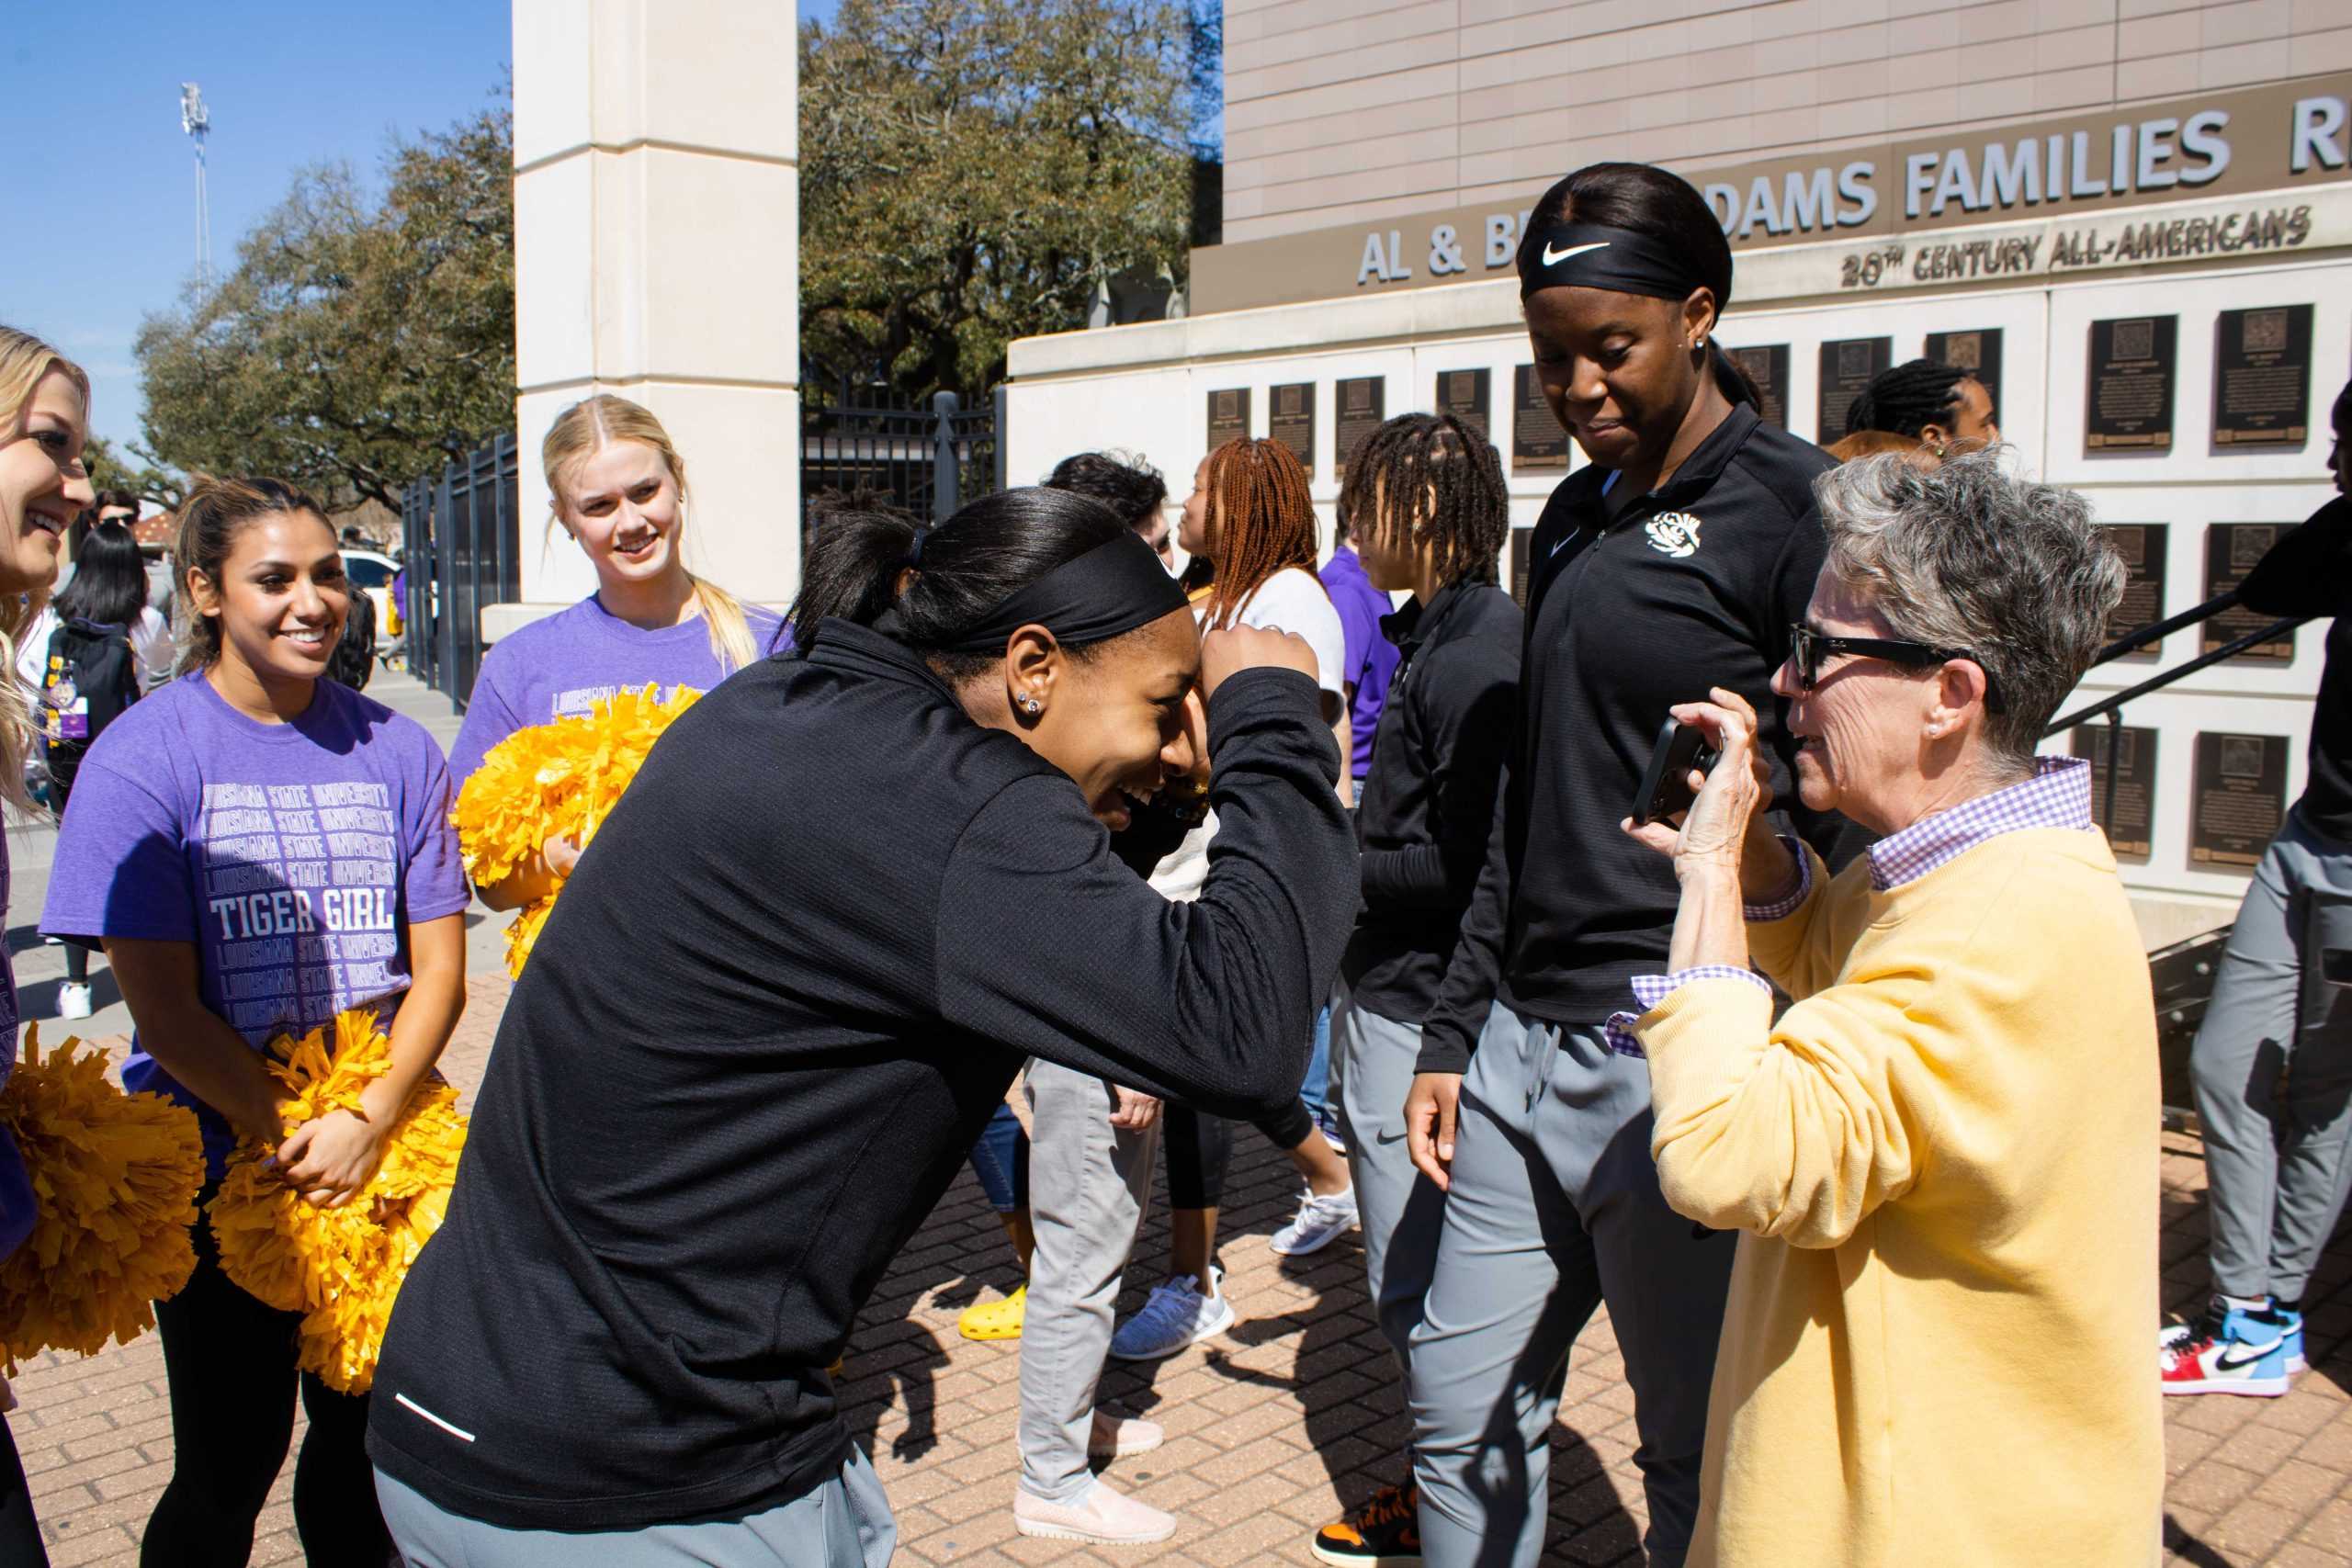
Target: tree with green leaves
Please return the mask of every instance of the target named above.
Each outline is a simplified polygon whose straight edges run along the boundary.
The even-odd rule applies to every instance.
[[[911,400],[951,388],[974,402],[1004,376],[1006,346],[1013,338],[1083,326],[1098,289],[1118,276],[1186,278],[1194,177],[1193,48],[1197,20],[1184,0],[843,0],[831,26],[804,22],[800,39],[800,290],[803,355],[814,374],[881,378]]]
[[[325,166],[299,175],[286,200],[240,242],[235,268],[209,287],[193,287],[178,310],[147,318],[135,343],[146,392],[145,457],[187,472],[271,473],[318,490],[332,506],[369,498],[397,510],[402,487],[513,425],[515,393],[512,116],[503,103],[440,132],[392,145],[382,198],[371,200],[345,166]]]
[[[182,477],[155,467],[139,448],[131,448],[130,460],[121,456],[105,437],[92,434],[85,445],[84,460],[94,491],[120,490],[167,511],[175,510],[185,496],[187,487]]]

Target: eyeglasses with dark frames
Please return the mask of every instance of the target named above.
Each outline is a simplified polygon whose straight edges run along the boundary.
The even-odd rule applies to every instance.
[[[1932,668],[1955,660],[1968,660],[1984,669],[1984,661],[1974,651],[1962,648],[1945,648],[1911,640],[1832,636],[1802,622],[1791,625],[1792,654],[1802,689],[1812,692],[1820,677],[1823,664],[1829,659],[1842,654],[1873,658],[1911,668]],[[2004,705],[1986,671],[1985,705],[1989,711],[2002,712]]]

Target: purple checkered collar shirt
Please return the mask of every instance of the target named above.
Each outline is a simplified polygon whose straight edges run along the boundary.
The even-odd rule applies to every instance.
[[[2091,807],[2091,763],[2083,758],[2041,757],[2031,778],[1930,816],[1875,843],[1867,851],[1873,890],[1883,893],[1904,886],[2005,833],[2033,829],[2095,829]],[[1644,1010],[1653,1009],[1683,985],[1698,979],[1739,977],[1769,989],[1769,983],[1752,970],[1723,965],[1701,965],[1669,974],[1634,976],[1631,986]],[[1792,841],[1800,874],[1796,887],[1781,899],[1745,908],[1750,921],[1784,919],[1811,897],[1812,860]],[[1623,1055],[1643,1055],[1633,1029],[1637,1014],[1620,1011],[1609,1018],[1604,1031],[1611,1048]]]

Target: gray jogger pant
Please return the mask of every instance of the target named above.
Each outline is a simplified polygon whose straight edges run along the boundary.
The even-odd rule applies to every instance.
[[[1402,1109],[1412,1082],[1422,1033],[1419,1025],[1390,1019],[1358,1004],[1342,985],[1332,1007],[1332,1077],[1356,1197],[1371,1298],[1382,1333],[1396,1357],[1401,1381],[1408,1366],[1410,1335],[1419,1322],[1436,1251],[1445,1196],[1411,1163]],[[1408,1438],[1405,1456],[1409,1474],[1412,1449]]]
[[[1022,1461],[1021,1489],[1047,1502],[1073,1503],[1092,1485],[1087,1450],[1099,1382],[1114,1333],[1114,1312],[1123,1272],[1147,1207],[1159,1123],[1138,1132],[1114,1129],[1108,1119],[1115,1105],[1114,1090],[1102,1079],[1041,1060],[1031,1063],[1026,1084],[1033,1119],[1029,1191],[1035,1242],[1022,1334],[1018,1438]]]
[[[1422,1321],[1412,1336],[1409,1373],[1424,1561],[1432,1568],[1534,1568],[1548,1517],[1548,1444],[1573,1341],[1605,1298],[1634,1398],[1638,1449],[1650,1518],[1645,1542],[1652,1565],[1679,1568],[1697,1512],[1709,1391],[1735,1248],[1732,1235],[1702,1232],[1665,1204],[1650,1151],[1652,1118],[1647,1062],[1611,1052],[1600,1028],[1561,1028],[1496,1006],[1462,1087],[1451,1183]]]
[[[2300,1301],[2352,1182],[2352,848],[2314,834],[2294,810],[2261,858],[2221,961],[2211,998],[2192,1048],[2192,1071],[2208,1167],[2211,1263],[2216,1290],[2227,1295]]]
[[[790,1502],[739,1520],[653,1526],[640,1530],[583,1533],[504,1529],[447,1512],[380,1470],[375,1473],[379,1507],[407,1568],[887,1568],[895,1549],[896,1527],[882,1486],[863,1451],[853,1447],[839,1474]]]

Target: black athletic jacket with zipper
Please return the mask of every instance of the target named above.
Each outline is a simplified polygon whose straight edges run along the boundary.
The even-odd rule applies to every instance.
[[[1493,1002],[1560,1025],[1595,1027],[1632,1003],[1631,976],[1663,970],[1679,898],[1670,863],[1620,830],[1668,709],[1721,685],[1741,692],[1758,709],[1778,806],[1793,806],[1784,708],[1768,691],[1772,671],[1788,655],[1790,624],[1802,619],[1826,549],[1811,483],[1834,460],[1739,405],[1660,489],[1612,509],[1602,488],[1612,470],[1588,466],[1555,489],[1535,530],[1513,745],[1486,862],[1436,1006],[1424,1025],[1419,1071],[1464,1072]],[[1798,831],[1826,854],[1844,821],[1797,812]]]
[[[975,726],[922,661],[869,628],[827,621],[808,653],[753,665],[704,698],[665,735],[571,876],[512,997],[488,1064],[448,1215],[403,1284],[375,1382],[368,1451],[380,1468],[445,1509],[505,1528],[600,1531],[744,1516],[791,1499],[836,1472],[850,1441],[824,1370],[842,1351],[855,1314],[944,1189],[1026,1055],[1227,1114],[1256,1114],[1296,1096],[1316,1013],[1335,973],[1357,897],[1355,843],[1334,788],[1340,761],[1311,679],[1285,670],[1236,673],[1210,702],[1218,832],[1201,898],[1171,905],[1115,860],[1074,784],[1012,736]]]

